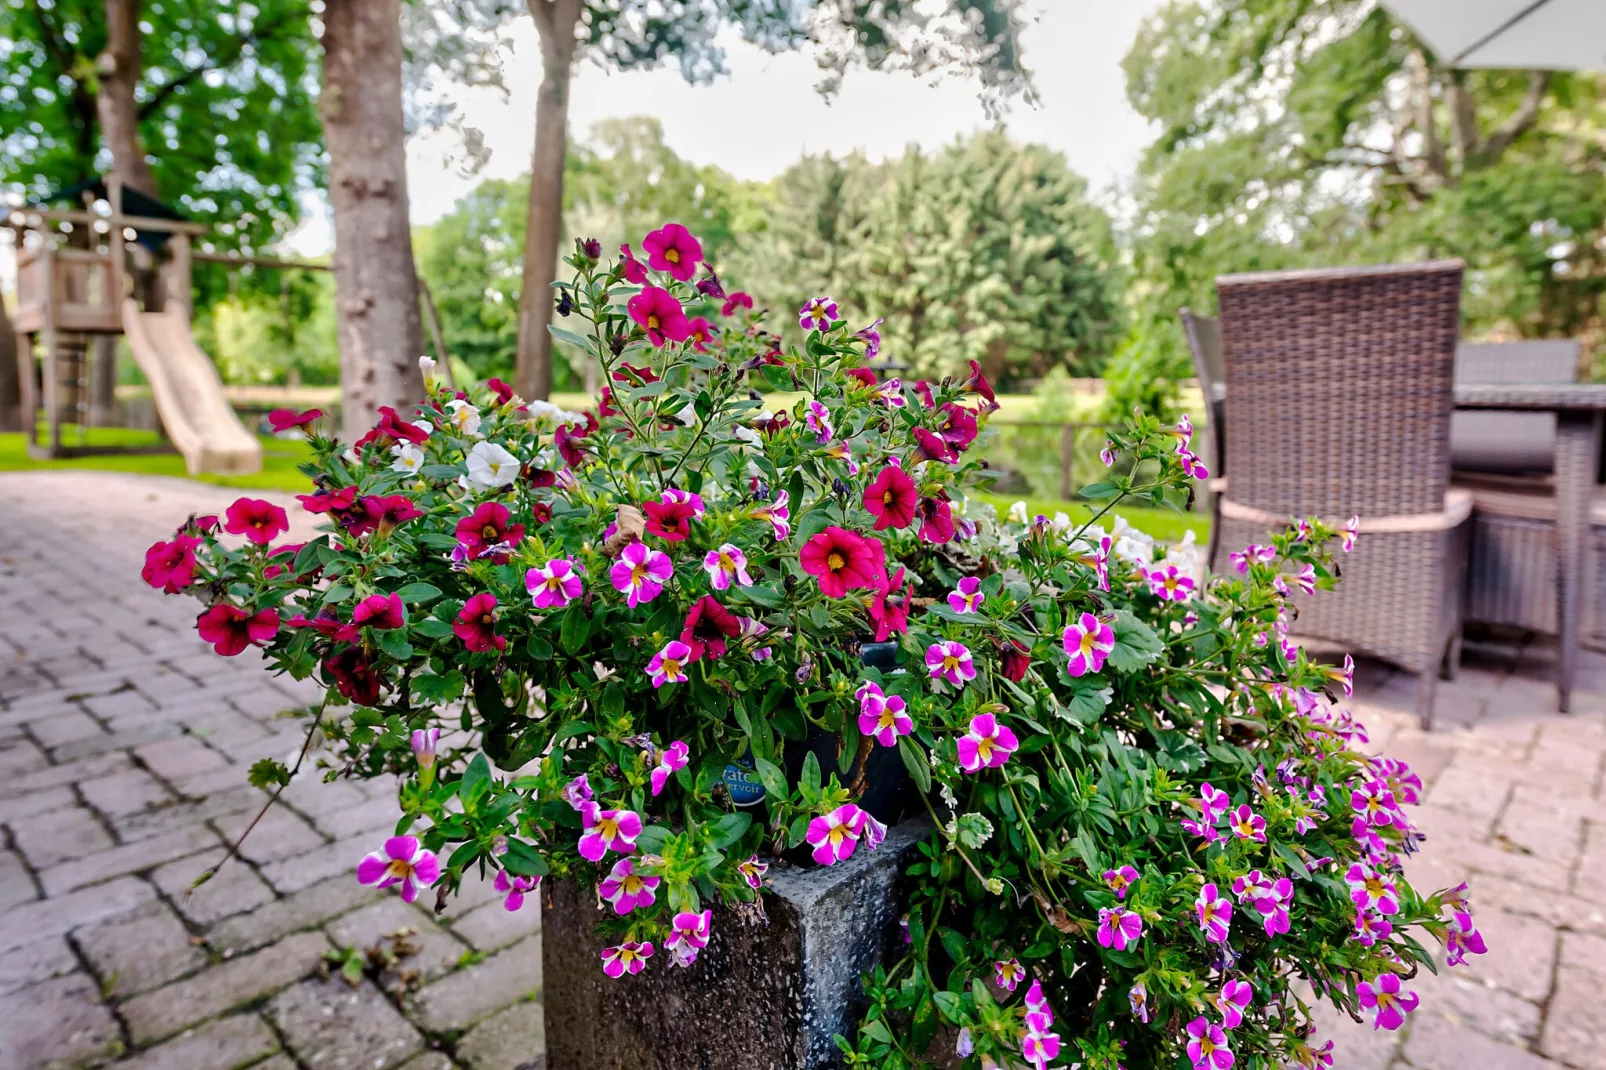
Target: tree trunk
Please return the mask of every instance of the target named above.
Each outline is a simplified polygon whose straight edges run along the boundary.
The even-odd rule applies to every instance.
[[[96,61],[99,84],[96,106],[102,136],[113,161],[112,176],[152,197],[161,195],[139,137],[135,91],[141,75],[139,0],[103,0],[108,42]]]
[[[538,96],[519,310],[515,391],[526,399],[547,399],[551,392],[553,379],[551,335],[548,331],[554,305],[551,284],[556,276],[562,228],[562,193],[566,146],[566,125],[573,60],[576,48],[575,32],[582,0],[527,0],[539,33],[542,51],[543,77]]]
[[[22,429],[20,389],[21,369],[16,337],[4,300],[0,297],[0,432],[14,432]]]
[[[352,441],[375,423],[379,406],[404,406],[424,397],[417,357],[423,352],[418,286],[409,228],[402,101],[402,46],[399,0],[328,0],[323,15],[324,82],[320,106],[329,161],[329,193],[335,232],[334,267],[345,437]]]

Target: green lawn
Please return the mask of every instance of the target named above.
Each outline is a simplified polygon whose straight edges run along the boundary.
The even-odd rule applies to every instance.
[[[310,451],[303,442],[263,437],[263,469],[259,473],[243,476],[188,476],[182,457],[176,453],[147,455],[111,455],[41,461],[27,457],[22,434],[16,433],[0,434],[0,471],[63,469],[88,469],[196,479],[201,482],[244,489],[305,491],[310,489],[310,481],[297,471],[297,465],[310,457]],[[88,431],[87,442],[91,445],[149,446],[161,441],[154,432],[112,428],[93,428]],[[78,444],[76,428],[64,433],[64,444]]]
[[[1203,515],[1164,509],[1118,505],[1099,522],[1108,530],[1112,525],[1114,515],[1123,516],[1134,527],[1163,542],[1179,542],[1191,529],[1200,543],[1207,542],[1210,521]],[[1041,514],[1052,517],[1057,511],[1063,511],[1079,524],[1091,516],[1093,511],[1086,503],[1045,498],[1024,497],[967,491],[967,496],[991,503],[1003,516],[1016,500],[1026,500],[1029,517]]]

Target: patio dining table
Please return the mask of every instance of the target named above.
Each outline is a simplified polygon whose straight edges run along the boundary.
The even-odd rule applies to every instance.
[[[1602,413],[1606,411],[1606,384],[1543,384],[1467,383],[1454,386],[1454,402],[1456,409],[1552,412],[1557,416],[1554,475],[1557,514],[1557,573],[1559,622],[1558,709],[1568,712],[1578,658],[1585,595],[1594,589],[1586,573],[1590,558],[1587,546],[1597,459],[1600,455]]]

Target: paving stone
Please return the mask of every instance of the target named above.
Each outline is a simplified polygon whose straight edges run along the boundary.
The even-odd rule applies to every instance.
[[[248,1014],[223,1018],[200,1026],[117,1064],[118,1070],[231,1070],[251,1064],[280,1050],[278,1039],[259,1017]]]
[[[119,876],[151,869],[171,860],[208,849],[222,850],[221,842],[213,831],[203,826],[189,826],[167,834],[105,850],[43,870],[38,877],[47,895],[54,895]]]
[[[227,956],[265,946],[292,932],[314,928],[327,920],[390,895],[358,884],[353,875],[326,880],[286,898],[268,903],[251,912],[227,919],[213,926],[208,933],[208,942],[217,951]]]
[[[126,754],[110,753],[62,764],[39,767],[28,773],[0,779],[0,799],[19,798],[48,788],[67,786],[133,768],[132,763]]]
[[[121,1009],[135,1043],[143,1044],[170,1036],[192,1025],[254,1001],[316,971],[320,958],[328,944],[322,933],[299,933],[254,953],[225,962],[192,977],[146,993],[122,1004]]]
[[[1572,967],[1564,967],[1557,971],[1555,994],[1549,1004],[1539,1047],[1543,1054],[1568,1065],[1593,1070],[1606,1069],[1606,1046],[1601,1043],[1606,1034],[1606,1002],[1600,998],[1602,981],[1597,973]]]
[[[1562,1070],[1557,1064],[1520,1048],[1504,1043],[1475,1031],[1458,1027],[1445,1019],[1430,1017],[1414,1022],[1404,1048],[1404,1055],[1417,1070]]]
[[[449,914],[451,931],[479,951],[493,951],[541,930],[539,896],[531,895],[526,897],[522,908],[516,911],[507,911],[501,901],[490,902],[454,918]]]
[[[1409,985],[1422,999],[1421,1005],[1413,1018],[1419,1020],[1426,1016],[1440,1018],[1459,1028],[1470,1028],[1506,1044],[1526,1048],[1538,1039],[1541,1021],[1540,1007],[1535,1003],[1507,992],[1487,981],[1470,976],[1464,967],[1445,968],[1441,963],[1438,975],[1423,970]]]
[[[43,870],[60,863],[104,851],[114,846],[114,840],[91,811],[81,805],[34,816],[14,824],[13,837],[16,846],[34,869]]]
[[[407,941],[419,948],[418,953],[401,959],[398,966],[403,970],[417,970],[425,980],[432,980],[454,969],[469,949],[449,931],[438,925],[423,912],[393,896],[339,917],[326,925],[325,930],[338,947],[367,949],[379,944],[390,948],[391,941],[381,939],[387,934],[410,928],[416,934]]]
[[[443,1054],[437,1051],[430,1051],[419,1055],[405,1063],[399,1070],[457,1070],[459,1065]],[[520,1068],[520,1070],[536,1070],[536,1068]]]
[[[97,1057],[114,1056],[122,1050],[121,1034],[111,1012],[102,1004],[94,980],[80,972],[24,988],[0,997],[0,1066],[29,1070],[40,1067],[77,1064]]]
[[[222,756],[205,745],[200,739],[190,736],[179,736],[171,739],[137,748],[134,754],[144,765],[159,776],[171,781],[228,764]]]
[[[458,1040],[455,1051],[460,1062],[472,1070],[506,1070],[525,1065],[542,1054],[545,1048],[544,1017],[540,1003],[525,1002],[504,1009],[479,1024]]]
[[[1474,915],[1489,951],[1487,955],[1469,957],[1464,968],[1468,976],[1490,982],[1507,991],[1537,1003],[1548,997],[1557,953],[1557,933],[1547,925],[1537,920],[1492,910],[1480,910]]]
[[[101,981],[106,994],[122,999],[159,986],[205,966],[208,960],[206,953],[192,942],[191,933],[164,903],[151,901],[124,918],[79,930],[74,938]]]
[[[255,908],[275,898],[272,890],[250,865],[237,858],[225,862],[214,876],[197,887],[194,881],[222,858],[224,851],[220,848],[172,862],[154,871],[150,877],[191,923],[202,926]]]
[[[57,936],[35,941],[17,949],[0,955],[0,995],[50,978],[67,974],[79,968],[78,960],[64,938]]]
[[[115,731],[71,741],[51,750],[52,756],[59,762],[75,761],[115,751],[122,751],[143,746],[180,735],[182,731],[180,725],[167,721],[154,721],[144,724],[118,727]]]
[[[86,801],[103,815],[121,816],[146,810],[156,805],[170,801],[174,796],[145,770],[134,769],[81,784],[80,789]]]
[[[13,823],[25,818],[63,808],[69,808],[77,805],[77,800],[70,788],[63,786],[43,789],[30,794],[0,801],[0,823]],[[0,780],[6,774],[0,773]]]
[[[290,1052],[309,1070],[362,1067],[378,1070],[399,1066],[423,1047],[423,1038],[404,1020],[387,998],[367,980],[354,989],[338,979],[323,980],[310,979],[285,990],[268,1003],[267,1012],[280,1028]]]
[[[1503,812],[1496,828],[1497,836],[1519,849],[1570,869],[1578,860],[1583,844],[1584,822],[1577,812],[1554,805],[1520,801],[1514,799]]]
[[[541,985],[541,963],[540,936],[534,936],[423,988],[412,999],[414,1020],[431,1033],[444,1033],[465,1029],[494,1011],[539,992]]]
[[[0,911],[13,905],[32,901],[38,898],[38,891],[33,878],[16,854],[9,851],[0,851]]]
[[[315,816],[314,823],[324,833],[335,838],[345,838],[369,832],[382,833],[392,830],[401,816],[400,807],[393,798],[381,797],[365,801],[361,805]]]
[[[47,749],[53,749],[63,744],[81,739],[106,735],[105,731],[95,720],[79,709],[65,708],[45,718],[29,722],[26,727],[31,737],[41,746]]]
[[[120,839],[126,843],[140,841],[190,828],[212,819],[245,813],[254,815],[262,806],[268,796],[242,782],[234,767],[222,770],[228,777],[228,789],[187,801],[173,802],[128,815],[110,818],[110,822]]]
[[[0,952],[5,952],[38,940],[126,913],[137,905],[155,898],[155,890],[148,882],[130,877],[112,881],[105,884],[13,907],[7,911],[0,929]]]
[[[302,855],[329,842],[302,818],[283,807],[276,805],[265,812],[240,846],[241,855],[254,863],[262,864]],[[240,835],[256,816],[254,812],[217,820],[215,824],[224,838],[231,842]]]
[[[296,857],[270,863],[262,867],[262,875],[281,893],[294,892],[332,876],[343,874],[354,877],[357,866],[363,856],[378,848],[381,840],[369,835],[334,842]]]
[[[1316,1009],[1314,1016],[1317,1026],[1316,1038],[1320,1044],[1330,1038],[1334,1043],[1334,1065],[1345,1070],[1385,1070],[1393,1063],[1400,1041],[1399,1036],[1383,1031],[1374,1031],[1369,1024],[1358,1024],[1323,1002]]]

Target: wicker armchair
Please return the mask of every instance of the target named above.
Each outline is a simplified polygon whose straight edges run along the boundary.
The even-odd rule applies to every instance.
[[[1555,414],[1488,411],[1457,411],[1452,428],[1453,482],[1473,493],[1474,503],[1465,620],[1555,634],[1559,629],[1556,530],[1557,505],[1554,489]],[[1566,383],[1578,380],[1579,344],[1572,340],[1463,344],[1458,351],[1456,383],[1502,382]],[[1593,506],[1588,556],[1598,581],[1583,580],[1585,641],[1600,646],[1606,626],[1597,587],[1606,537],[1606,502],[1597,499]]]
[[[1220,522],[1219,505],[1221,493],[1225,490],[1225,408],[1226,386],[1219,325],[1216,319],[1198,315],[1184,307],[1180,316],[1203,397],[1208,425],[1210,453],[1206,460],[1213,477],[1204,490],[1211,523],[1208,549],[1209,559],[1214,559],[1220,539]]]
[[[1448,261],[1409,265],[1223,276],[1217,280],[1226,379],[1226,468],[1232,474],[1221,504],[1222,549],[1242,547],[1296,516],[1317,515],[1338,522],[1358,513],[1363,533],[1353,552],[1341,560],[1344,578],[1338,590],[1298,599],[1297,635],[1385,659],[1419,675],[1417,710],[1424,728],[1430,725],[1436,678],[1458,633],[1471,495],[1449,488],[1452,391],[1463,264]]]

